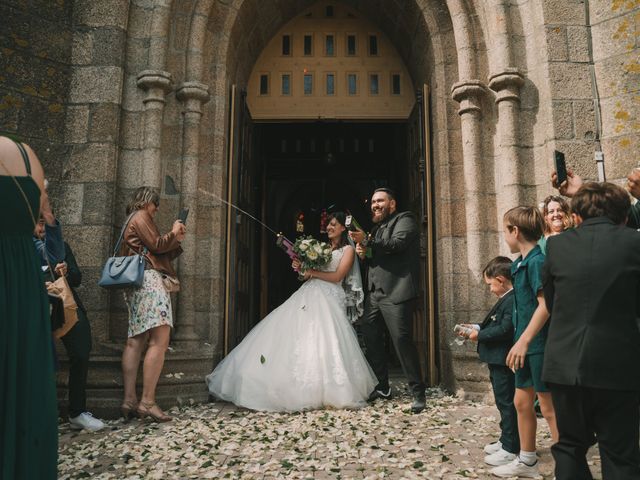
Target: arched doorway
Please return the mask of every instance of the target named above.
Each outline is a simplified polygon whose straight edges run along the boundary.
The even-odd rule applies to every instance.
[[[356,11],[340,4],[322,1],[307,9],[283,26],[267,44],[254,66],[245,91],[233,88],[231,97],[228,199],[292,239],[301,234],[321,235],[320,218],[323,212],[350,210],[366,228],[370,228],[368,200],[375,187],[388,186],[398,191],[401,209],[414,211],[423,224],[422,291],[414,319],[415,333],[424,369],[431,383],[435,383],[435,333],[432,210],[428,131],[426,118],[428,94],[426,87],[416,92],[408,71],[392,43],[381,30]],[[289,261],[275,248],[271,232],[229,210],[227,225],[227,262],[225,320],[225,351],[230,350],[256,322],[291,294],[298,285],[289,268]]]

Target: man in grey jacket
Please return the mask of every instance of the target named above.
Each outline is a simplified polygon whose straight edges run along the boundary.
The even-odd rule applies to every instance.
[[[366,236],[362,230],[350,233],[357,246],[356,251],[367,267],[368,277],[366,288],[365,310],[361,327],[366,349],[366,357],[380,382],[370,396],[370,400],[391,398],[391,390],[389,385],[387,360],[384,344],[384,323],[387,328],[413,396],[412,412],[418,413],[426,407],[425,390],[417,350],[413,342],[412,314],[419,287],[419,230],[414,215],[409,212],[397,212],[395,193],[389,189],[381,188],[374,191],[371,204],[372,220],[375,225],[370,235]]]

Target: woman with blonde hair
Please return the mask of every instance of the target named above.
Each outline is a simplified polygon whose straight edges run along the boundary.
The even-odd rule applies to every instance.
[[[548,237],[559,234],[572,227],[573,223],[570,213],[570,207],[568,203],[563,197],[555,195],[548,195],[543,201],[541,207],[542,213],[544,220],[544,231],[543,236],[538,243],[545,254],[546,252],[546,242]]]
[[[178,220],[175,221],[171,231],[161,236],[154,220],[159,207],[159,194],[150,187],[140,187],[135,191],[126,211],[130,215],[125,231],[122,255],[143,254],[146,260],[143,284],[140,288],[125,294],[129,315],[128,338],[123,352],[122,363],[124,382],[124,399],[121,409],[122,415],[127,419],[136,413],[142,418],[148,417],[157,422],[166,422],[171,420],[155,402],[155,390],[163,367],[165,354],[169,344],[170,330],[173,324],[170,294],[165,286],[164,277],[177,277],[171,262],[183,252],[180,243],[184,238],[186,230],[185,225]],[[143,389],[141,399],[138,404],[136,392],[136,378],[142,352],[148,342],[143,364]]]

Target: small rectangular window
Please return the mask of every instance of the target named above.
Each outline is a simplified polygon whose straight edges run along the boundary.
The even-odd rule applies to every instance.
[[[398,74],[392,74],[392,94],[395,95],[400,95],[401,93],[401,82],[400,75]]]
[[[282,95],[290,95],[291,93],[291,75],[289,74],[282,74],[282,87],[281,91]]]
[[[313,92],[313,75],[311,74],[305,74],[304,77],[304,95],[311,95]]]
[[[326,74],[326,94],[329,95],[335,95],[335,74],[331,73]]]
[[[333,56],[334,54],[334,35],[326,35],[325,42],[325,54],[328,56]]]
[[[357,93],[357,75],[355,74],[348,74],[347,76],[348,90],[348,94],[351,95],[356,95]]]
[[[377,36],[375,35],[369,35],[369,54],[372,55],[378,55],[378,45]]]
[[[357,36],[349,34],[351,35],[347,35],[347,55],[352,56],[356,55],[356,37]]]
[[[370,82],[369,90],[371,95],[378,95],[379,93],[379,75],[377,74],[370,74],[369,78]]]
[[[261,74],[260,77],[260,95],[268,95],[269,93],[269,78],[268,74]]]
[[[325,9],[325,16],[330,18],[334,16],[334,7],[332,6],[326,6]]]
[[[313,54],[313,39],[312,35],[304,35],[304,54],[305,56],[309,56]]]
[[[291,36],[289,35],[283,35],[282,40],[282,55],[288,56],[291,55]]]

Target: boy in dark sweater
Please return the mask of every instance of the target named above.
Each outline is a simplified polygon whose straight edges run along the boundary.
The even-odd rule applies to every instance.
[[[508,464],[516,458],[520,448],[516,410],[513,402],[515,390],[515,375],[505,364],[506,356],[513,344],[513,326],[512,322],[514,295],[511,279],[511,259],[499,255],[488,263],[483,272],[483,277],[490,291],[499,298],[481,324],[464,325],[471,328],[466,337],[477,342],[480,360],[487,363],[496,406],[499,411],[501,419],[500,423],[501,435],[499,440],[485,446],[484,450],[487,455],[484,462],[489,465],[496,466]]]

